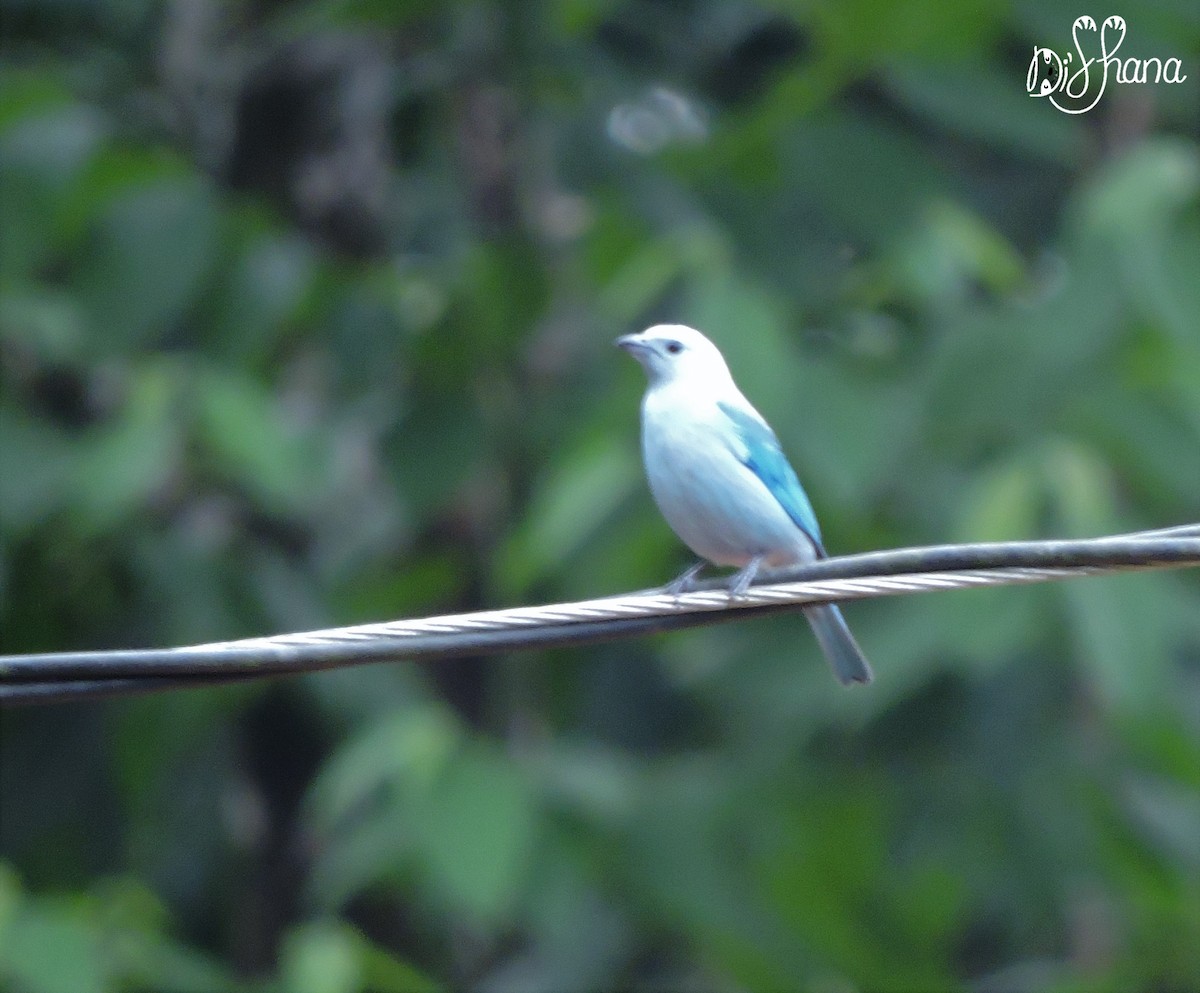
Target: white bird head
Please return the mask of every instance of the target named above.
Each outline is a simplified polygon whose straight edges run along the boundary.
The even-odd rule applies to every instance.
[[[652,388],[681,380],[700,386],[707,384],[716,387],[724,386],[732,382],[725,360],[716,346],[698,331],[688,326],[676,324],[654,325],[639,333],[622,336],[614,341],[617,346],[629,352],[644,368]]]

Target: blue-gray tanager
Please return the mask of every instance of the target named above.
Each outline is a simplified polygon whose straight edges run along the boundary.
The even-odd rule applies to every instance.
[[[645,369],[649,382],[641,407],[643,458],[652,495],[669,525],[694,553],[713,564],[739,567],[730,587],[731,596],[743,595],[761,568],[778,568],[810,562],[826,556],[813,508],[773,431],[737,387],[719,350],[702,333],[683,325],[656,325],[642,332],[617,338],[616,344],[631,353]],[[838,679],[844,684],[871,682],[872,670],[835,604],[804,607],[804,612]],[[679,594],[703,566],[699,562],[667,588]]]

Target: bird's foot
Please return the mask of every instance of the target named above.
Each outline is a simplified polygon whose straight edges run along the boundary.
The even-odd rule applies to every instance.
[[[701,561],[694,564],[665,587],[665,591],[669,596],[677,597],[688,591],[692,581],[706,566],[705,562]]]
[[[757,575],[763,560],[763,556],[756,556],[741,570],[733,576],[729,590],[730,599],[737,599],[744,596]]]

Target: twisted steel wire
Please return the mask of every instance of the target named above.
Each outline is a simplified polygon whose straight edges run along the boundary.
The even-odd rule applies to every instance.
[[[697,583],[695,590],[676,596],[657,590],[571,603],[476,612],[237,640],[173,649],[149,649],[0,656],[0,704],[53,702],[211,685],[399,659],[414,661],[597,642],[798,609],[807,604],[955,589],[1036,583],[1112,572],[1200,565],[1200,524],[1076,541],[1042,541],[933,546],[842,556],[776,574],[732,599],[722,579]]]

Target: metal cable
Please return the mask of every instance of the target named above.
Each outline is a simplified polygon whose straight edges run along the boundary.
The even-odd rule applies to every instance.
[[[477,612],[214,643],[183,648],[0,656],[0,704],[53,702],[202,686],[398,659],[413,661],[580,644],[729,621],[800,608],[807,604],[963,588],[1034,583],[1119,571],[1200,565],[1200,524],[1077,541],[1047,541],[931,546],[845,556],[778,573],[733,600],[725,590],[726,579],[698,583],[695,590],[676,597],[657,590],[572,603]]]

